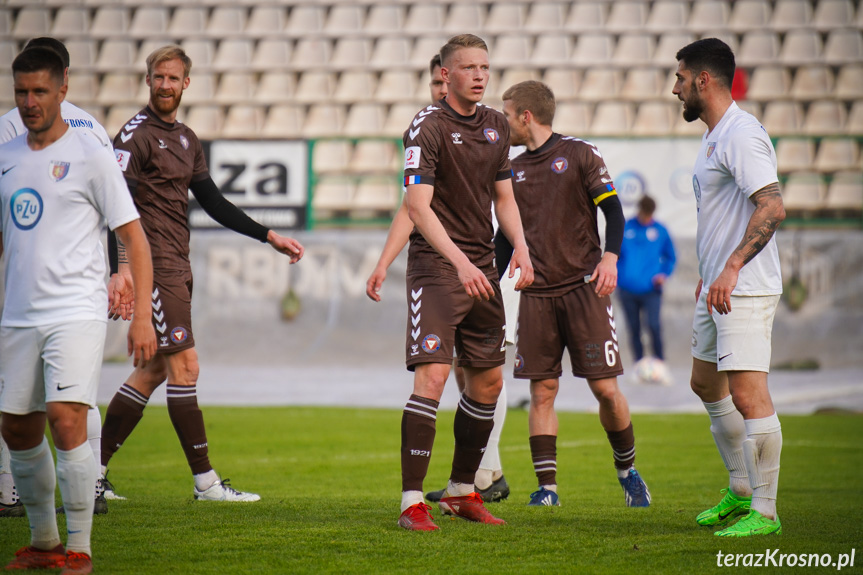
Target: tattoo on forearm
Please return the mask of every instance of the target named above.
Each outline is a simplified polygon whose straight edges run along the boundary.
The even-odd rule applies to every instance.
[[[768,243],[781,223],[784,219],[784,209],[778,184],[774,183],[766,186],[752,195],[749,199],[756,205],[756,209],[751,218],[743,240],[738,246],[736,250],[742,257],[746,266]]]
[[[118,236],[117,238],[117,242],[118,264],[128,264],[129,262],[127,250],[125,246],[122,242]]]

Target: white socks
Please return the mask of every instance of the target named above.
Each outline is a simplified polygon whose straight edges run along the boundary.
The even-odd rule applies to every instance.
[[[502,469],[499,450],[499,444],[507,410],[507,400],[506,385],[504,381],[496,406],[494,416],[494,424],[482,459],[476,477],[475,482],[477,489],[486,489],[491,486],[494,479],[493,474]]]
[[[401,511],[402,513],[408,508],[413,505],[423,502],[423,495],[421,491],[402,491]]]
[[[67,550],[92,555],[90,547],[90,538],[92,529],[94,502],[94,487],[97,477],[97,468],[90,445],[87,441],[68,451],[57,449],[57,478],[67,519]]]
[[[92,450],[98,475],[100,471],[101,463],[101,416],[98,407],[91,407],[87,413],[87,440]]]
[[[10,451],[11,469],[16,484],[20,489],[22,502],[25,506],[31,529],[31,545],[40,549],[52,549],[61,543],[57,526],[54,502],[54,493],[56,482],[53,458],[46,437],[39,445],[31,449],[19,451]]]
[[[711,420],[711,431],[718,449],[729,475],[729,486],[735,495],[747,497],[751,494],[751,488],[746,467],[743,458],[743,442],[746,438],[747,432],[742,415],[737,410],[730,395],[715,403],[703,403]]]
[[[460,483],[456,483],[451,480],[448,480],[445,496],[450,497],[460,497],[469,495],[475,491],[475,486],[472,484]]]
[[[781,425],[775,413],[767,418],[745,420],[747,438],[743,443],[744,460],[753,492],[752,497],[751,509],[757,511],[767,518],[776,519],[776,503],[782,443]]]
[[[203,492],[213,486],[219,479],[218,474],[212,469],[204,473],[195,475],[194,474],[195,487],[199,492]]]

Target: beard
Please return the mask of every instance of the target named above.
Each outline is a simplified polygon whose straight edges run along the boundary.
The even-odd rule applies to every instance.
[[[683,116],[684,120],[691,123],[698,119],[704,110],[703,104],[698,97],[695,83],[693,82],[690,92],[691,96],[683,101],[684,105]]]
[[[157,93],[151,90],[151,95],[150,102],[153,108],[158,112],[162,114],[171,114],[179,108],[182,96],[182,92],[178,93],[169,101],[162,100]]]

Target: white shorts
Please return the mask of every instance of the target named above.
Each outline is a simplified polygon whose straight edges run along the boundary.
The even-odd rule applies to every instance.
[[[706,303],[707,289],[703,289],[697,303],[693,321],[692,354],[694,358],[717,364],[717,371],[752,371],[769,372],[771,356],[771,342],[773,321],[780,296],[731,296],[731,313],[724,315],[714,312],[708,315]]]
[[[506,325],[505,342],[511,345],[515,344],[516,333],[520,296],[520,292],[515,291],[514,287],[520,276],[520,269],[516,269],[513,279],[508,277],[509,271],[509,266],[506,270],[500,281],[500,285],[505,311]]]
[[[46,411],[46,402],[65,402],[95,405],[102,363],[106,329],[106,321],[79,321],[36,327],[0,327],[0,411],[7,413],[19,415]]]

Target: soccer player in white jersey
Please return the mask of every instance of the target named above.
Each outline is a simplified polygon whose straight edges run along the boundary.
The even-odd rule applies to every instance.
[[[23,506],[19,501],[11,474],[8,448],[0,439],[0,517],[21,517],[25,515]],[[106,131],[90,114],[67,101],[61,102],[61,117],[69,127],[83,132],[96,138],[101,145],[113,152],[111,141]],[[27,131],[17,107],[0,116],[0,143],[4,143]],[[97,462],[100,458],[101,430],[101,419],[98,407],[94,406],[88,413],[87,424],[87,436]],[[64,75],[64,83],[68,83],[69,54],[64,44],[58,40],[48,37],[33,38],[26,44],[24,50],[39,46],[51,49],[58,53],[63,60],[65,68]],[[102,482],[97,479],[94,510],[95,514],[106,513],[107,509]],[[112,303],[117,298],[111,297]]]
[[[92,573],[90,538],[92,528],[96,464],[87,437],[87,410],[95,403],[105,336],[108,299],[104,279],[107,269],[100,237],[106,222],[132,249],[133,272],[139,299],[148,297],[152,284],[152,267],[147,239],[114,157],[92,137],[63,123],[60,107],[67,91],[62,58],[50,48],[38,47],[22,51],[12,64],[15,100],[27,132],[0,147],[0,226],[5,264],[5,300],[0,327],[0,430],[10,450],[12,473],[29,520],[31,543],[17,552],[7,570],[64,568],[64,575]],[[147,315],[133,318],[127,343],[136,363],[147,362],[156,352],[155,333]],[[58,483],[67,516],[67,540],[65,549],[59,535],[54,505],[54,491]],[[47,422],[57,453],[56,476],[53,457],[44,433]]]
[[[683,103],[683,118],[690,122],[701,119],[707,126],[694,169],[693,184],[697,205],[697,249],[700,279],[695,291],[696,307],[693,324],[691,387],[703,402],[710,418],[712,434],[731,479],[721,502],[697,516],[696,521],[703,526],[724,527],[715,534],[731,538],[782,533],[776,503],[782,441],[781,429],[766,381],[770,363],[772,323],[783,286],[774,233],[786,216],[778,184],[776,154],[766,131],[756,118],[740,109],[732,98],[730,90],[735,67],[734,54],[724,42],[710,37],[685,46],[677,52],[678,67],[673,92]]]

